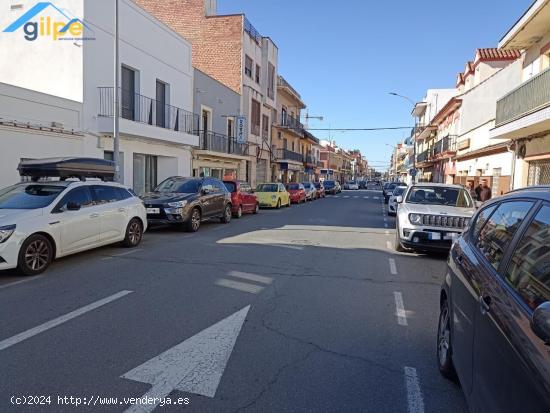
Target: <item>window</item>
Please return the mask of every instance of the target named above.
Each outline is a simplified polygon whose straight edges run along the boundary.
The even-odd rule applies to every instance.
[[[532,202],[522,201],[515,201],[513,202],[506,202],[500,205],[489,218],[481,229],[477,238],[477,247],[492,266],[497,270],[499,266],[505,251],[525,217],[533,205]]]
[[[150,192],[157,186],[157,167],[158,161],[157,156],[134,153],[133,166],[133,173],[134,191],[140,195]]]
[[[122,200],[121,194],[119,193],[118,188],[111,186],[98,186],[92,186],[92,191],[94,195],[95,203],[98,204],[103,204],[115,202]]]
[[[268,96],[270,99],[274,99],[275,81],[275,67],[270,63],[268,63],[268,87],[267,92]]]
[[[81,208],[85,208],[91,206],[93,202],[92,196],[89,187],[83,186],[84,187],[79,187],[72,190],[65,196],[61,202],[57,205],[56,210],[63,211],[67,209],[67,205],[70,203],[76,204],[81,206]]]
[[[258,136],[260,135],[261,110],[260,103],[254,99],[252,99],[251,112],[251,133]]]
[[[135,71],[127,67],[122,66],[121,71],[121,115],[124,119],[135,120],[135,95],[136,91],[135,86]]]
[[[166,120],[167,92],[167,88],[165,83],[159,80],[156,80],[156,125],[165,128],[166,126]]]
[[[0,190],[0,209],[32,209],[43,208],[49,205],[67,188],[61,185],[25,184],[19,184]]]
[[[227,190],[226,186],[224,185],[222,181],[215,179],[213,179],[211,183],[213,186],[217,191],[218,192],[226,192]]]
[[[263,115],[262,118],[262,129],[263,133],[262,134],[262,138],[267,139],[269,139],[269,118],[267,115]]]
[[[514,252],[510,263],[505,274],[505,279],[511,287],[517,291],[525,303],[533,310],[543,303],[550,300],[550,206],[545,204],[537,214],[532,222],[529,226]]]
[[[252,58],[250,58],[247,54],[245,57],[245,75],[251,78],[252,78],[253,63]]]
[[[131,191],[125,188],[116,188],[118,189],[121,200],[125,200],[131,198],[135,196]]]
[[[260,84],[261,68],[259,65],[256,65],[255,78],[256,83],[259,84]]]

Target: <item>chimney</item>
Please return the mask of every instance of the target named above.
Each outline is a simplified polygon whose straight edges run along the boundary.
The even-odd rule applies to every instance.
[[[205,15],[208,16],[213,16],[217,15],[217,0],[204,0],[205,8]]]

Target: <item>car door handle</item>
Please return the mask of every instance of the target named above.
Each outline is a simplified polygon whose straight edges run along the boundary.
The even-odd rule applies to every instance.
[[[120,212],[126,212],[126,208],[122,208],[122,207],[117,210]]]
[[[91,215],[90,213],[90,218],[97,218],[101,215],[98,213],[92,213]]]
[[[488,312],[489,314],[491,303],[491,297],[489,296],[480,296],[479,299],[480,306],[480,310],[483,315],[486,315]]]

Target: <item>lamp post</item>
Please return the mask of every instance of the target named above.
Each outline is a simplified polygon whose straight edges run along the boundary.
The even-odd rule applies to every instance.
[[[119,107],[120,105],[118,92],[119,90],[119,35],[119,1],[115,0],[115,19],[114,42],[114,92],[113,96],[114,104],[114,112],[113,135],[114,142],[113,143],[113,159],[115,166],[115,176],[114,178],[115,182],[120,182],[121,175],[120,172],[120,147],[119,124]]]
[[[413,136],[413,170],[415,171],[415,175],[411,177],[413,185],[416,181],[416,134],[418,125],[417,122],[417,118],[418,117],[414,116],[415,124],[414,123]],[[393,92],[389,92],[390,95],[402,98],[410,102],[413,107],[413,111],[416,104],[413,100],[406,96]]]

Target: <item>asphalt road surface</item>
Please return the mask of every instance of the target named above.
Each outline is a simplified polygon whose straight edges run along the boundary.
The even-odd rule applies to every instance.
[[[227,225],[207,223],[194,235],[166,227],[148,232],[140,249],[103,248],[57,261],[44,276],[26,278],[0,272],[0,412],[319,412],[461,412],[468,411],[460,387],[443,379],[438,373],[435,356],[439,288],[445,271],[445,257],[394,253],[394,218],[387,217],[380,191],[362,189],[282,210],[262,210],[258,216],[246,216]]]

